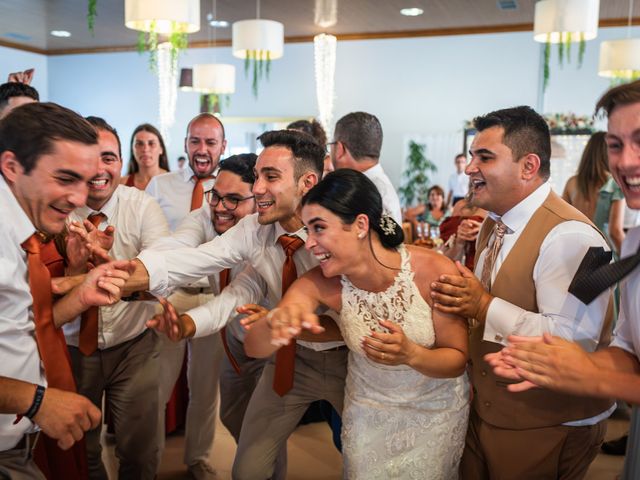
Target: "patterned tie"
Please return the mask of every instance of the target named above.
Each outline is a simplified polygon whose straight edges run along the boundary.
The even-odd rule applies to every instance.
[[[76,391],[75,383],[68,359],[66,344],[62,331],[56,328],[53,319],[53,305],[51,289],[51,278],[48,270],[41,261],[40,253],[41,245],[40,237],[36,232],[20,246],[27,252],[27,259],[29,282],[33,303],[32,307],[34,316],[36,342],[44,369],[46,378],[49,386],[69,391]]]
[[[238,375],[241,375],[240,367],[230,350],[226,337],[226,326],[221,329],[220,333],[223,347],[228,358],[233,368]],[[230,269],[226,268],[219,273],[220,292],[229,284],[230,280]]]
[[[94,306],[90,307],[81,314],[81,320],[79,338],[79,349],[82,354],[86,356],[89,356],[97,350],[98,346],[99,307]],[[88,216],[88,220],[97,228],[105,217],[104,213],[96,213]]]
[[[589,304],[604,291],[609,288],[632,272],[640,263],[640,247],[635,254],[621,259],[613,263],[608,263],[611,259],[611,252],[605,252],[602,247],[590,247],[584,257],[568,289],[568,291],[584,303]]]
[[[491,284],[491,274],[499,252],[502,246],[504,238],[504,234],[506,233],[506,225],[500,221],[497,221],[494,227],[494,232],[493,230],[494,238],[493,243],[487,252],[484,259],[481,279],[481,283],[486,290],[490,292]]]
[[[208,180],[216,177],[211,176],[211,175],[201,178],[194,175],[192,178],[195,183],[194,188],[192,193],[191,204],[190,210],[192,211],[201,207],[203,203],[204,192],[204,188],[203,183]]]
[[[295,361],[295,339],[288,344],[277,350],[273,386],[274,390],[278,395],[283,396],[292,388],[294,375]],[[293,257],[295,251],[305,244],[298,236],[293,236],[281,235],[278,240],[286,255],[286,259],[283,265],[282,278],[282,293],[283,297],[289,287],[297,278],[297,272]]]

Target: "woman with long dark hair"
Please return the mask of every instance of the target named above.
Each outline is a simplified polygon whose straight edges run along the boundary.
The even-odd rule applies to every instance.
[[[302,330],[301,326],[317,331],[317,308],[327,308],[341,313],[337,323],[350,352],[344,404],[342,437],[344,460],[344,477],[352,480],[399,478],[443,479],[456,478],[465,438],[469,406],[469,385],[465,370],[467,358],[467,327],[464,319],[433,310],[429,286],[442,274],[457,275],[457,270],[449,259],[431,250],[403,245],[403,230],[382,208],[382,200],[376,187],[364,174],[353,170],[341,169],[329,174],[303,198],[301,216],[308,230],[307,248],[315,254],[321,264],[301,277],[290,287],[279,305],[249,331],[245,340],[245,349],[250,356],[268,356]],[[266,328],[271,328],[271,344],[265,337]]]
[[[144,190],[152,177],[170,171],[166,149],[161,133],[153,125],[145,123],[138,126],[134,131],[131,138],[128,174],[120,180],[122,184]]]

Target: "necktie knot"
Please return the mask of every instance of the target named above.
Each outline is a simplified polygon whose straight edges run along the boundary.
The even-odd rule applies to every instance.
[[[21,245],[22,249],[31,254],[40,254],[41,240],[40,236],[36,233],[34,233],[25,241]]]
[[[291,257],[303,244],[304,246],[304,241],[296,236],[282,235],[277,239],[283,249],[287,257]]]
[[[102,213],[98,212],[99,213],[94,213],[88,216],[87,218],[93,225],[93,226],[97,228],[106,216]]]
[[[495,226],[494,228],[494,232],[496,237],[501,239],[503,238],[505,234],[507,229],[506,225],[502,222],[501,221],[497,221]]]

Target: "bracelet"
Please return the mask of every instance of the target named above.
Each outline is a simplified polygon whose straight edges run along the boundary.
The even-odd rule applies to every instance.
[[[276,311],[281,309],[278,307],[276,307],[268,312],[266,316],[266,322],[270,329],[272,327],[271,320]]]
[[[30,407],[27,411],[23,416],[32,419],[38,412],[41,406],[45,392],[45,387],[41,385],[37,385],[33,401]]]
[[[140,299],[142,295],[140,291],[136,291],[125,297],[121,297],[120,300],[126,302],[131,302],[140,300]]]

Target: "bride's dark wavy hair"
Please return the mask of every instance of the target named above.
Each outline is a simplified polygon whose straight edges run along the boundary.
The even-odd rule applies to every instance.
[[[354,223],[356,218],[360,214],[365,214],[369,219],[369,228],[377,233],[383,246],[387,248],[395,248],[404,241],[404,234],[402,228],[387,213],[385,220],[385,226],[389,233],[381,226],[383,210],[381,196],[376,186],[370,179],[360,172],[350,169],[339,169],[328,174],[302,198],[301,205],[317,204],[337,215],[343,223],[349,225]]]

